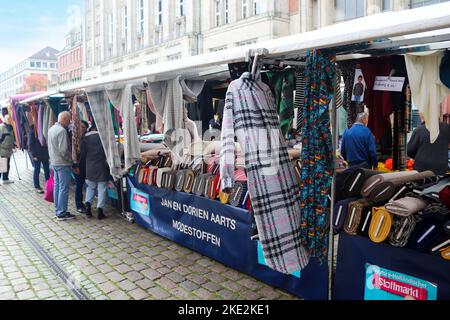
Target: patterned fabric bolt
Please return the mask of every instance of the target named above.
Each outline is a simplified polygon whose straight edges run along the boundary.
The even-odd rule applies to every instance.
[[[77,96],[74,96],[71,107],[72,119],[73,123],[72,140],[72,159],[73,161],[78,163],[79,160],[78,157],[80,153],[81,127],[81,122],[78,111],[77,102]]]
[[[235,187],[235,134],[245,154],[248,183],[248,187],[254,211],[254,215],[265,258],[269,267],[282,273],[289,274],[305,268],[309,261],[309,254],[303,245],[300,236],[301,211],[298,201],[299,190],[294,170],[289,160],[288,152],[282,134],[273,96],[268,86],[259,80],[251,80],[248,72],[243,74],[241,78],[232,82],[227,92],[222,131],[221,169],[222,185],[222,190]]]
[[[300,197],[302,216],[301,230],[302,238],[306,241],[312,257],[316,257],[320,263],[326,262],[328,251],[329,204],[328,197],[331,187],[333,172],[333,161],[332,138],[330,126],[329,104],[333,96],[335,84],[335,57],[325,51],[312,51],[307,54],[306,81],[306,96],[305,121],[302,135],[303,139],[302,162],[302,183]]]

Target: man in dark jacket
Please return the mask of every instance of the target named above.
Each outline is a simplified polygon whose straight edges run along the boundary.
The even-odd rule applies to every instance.
[[[37,193],[42,194],[44,193],[43,189],[40,186],[40,179],[41,165],[44,170],[45,180],[48,181],[50,177],[49,162],[49,155],[47,146],[42,146],[40,142],[36,136],[35,131],[34,125],[31,125],[28,134],[28,142],[29,152],[33,162],[34,171],[33,176],[33,182]]]
[[[86,174],[86,181],[87,185],[86,202],[87,215],[92,216],[91,210],[96,191],[98,192],[97,217],[100,220],[105,217],[103,210],[106,203],[107,195],[107,183],[111,180],[110,171],[98,131],[97,131],[95,123],[92,123],[90,130],[82,139],[81,144],[81,162],[85,162]]]
[[[75,182],[75,201],[77,212],[82,213],[87,213],[87,210],[83,202],[83,190],[85,183],[86,172],[85,163],[81,162],[81,149],[79,155],[78,153],[77,158],[80,162],[75,164],[74,174]],[[87,132],[89,125],[86,121],[81,121],[81,140]]]
[[[439,126],[440,133],[436,141],[432,145],[430,142],[430,135],[429,130],[426,128],[424,120],[421,125],[415,129],[407,146],[407,153],[409,157],[414,159],[415,161],[413,168],[420,172],[429,170],[433,172],[437,175],[445,175],[449,169],[448,164],[448,152],[450,140],[450,125],[444,123],[440,123]],[[423,121],[423,116],[421,113],[421,118]]]

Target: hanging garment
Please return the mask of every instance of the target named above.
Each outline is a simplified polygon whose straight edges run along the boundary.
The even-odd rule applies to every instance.
[[[424,114],[426,126],[430,133],[430,142],[434,143],[437,139],[439,135],[439,119],[440,111],[439,106],[446,96],[450,94],[450,89],[445,86],[439,79],[439,69],[443,54],[442,52],[435,53],[421,56],[417,55],[409,54],[405,56],[408,73],[414,105]]]
[[[265,74],[268,76],[270,85],[274,94],[275,102],[278,112],[280,119],[280,123],[283,136],[286,136],[289,131],[292,127],[292,123],[294,116],[294,90],[296,89],[295,82],[295,70],[291,68],[288,68],[282,71],[268,72]]]
[[[78,109],[77,96],[74,96],[72,100],[71,106],[72,122],[73,126],[72,133],[72,158],[73,162],[78,163],[81,150],[81,121],[79,115]]]
[[[317,257],[320,263],[326,262],[328,253],[329,203],[328,196],[331,190],[334,164],[333,157],[332,135],[330,126],[329,105],[334,93],[335,79],[335,57],[324,51],[312,51],[307,54],[306,79],[306,94],[305,119],[302,135],[303,140],[302,157],[302,181],[300,199],[300,203],[302,211],[302,239],[306,240],[307,245],[312,257]]]
[[[30,114],[32,119],[32,123],[34,127],[35,132],[35,136],[38,136],[38,106],[37,106],[34,104],[30,106]]]
[[[269,267],[282,273],[289,274],[305,268],[309,261],[309,254],[302,244],[300,233],[301,214],[297,199],[299,191],[294,170],[289,160],[288,152],[281,132],[273,96],[268,86],[258,80],[250,80],[250,73],[244,73],[241,78],[232,82],[229,87],[226,100],[222,131],[221,169],[222,185],[222,190],[233,188],[235,184],[235,134],[245,154],[248,183],[248,189],[252,202],[256,224],[265,258]]]
[[[87,92],[87,95],[91,111],[95,121],[102,143],[110,169],[110,173],[114,180],[117,180],[122,177],[121,163],[118,148],[116,142],[111,112],[110,111],[108,98],[105,91],[97,91],[93,92]]]
[[[345,86],[344,89],[343,106],[347,113],[347,127],[350,128],[352,127],[356,120],[358,113],[364,111],[363,103],[355,102],[351,101],[353,93],[352,93],[355,77],[355,71],[357,67],[357,62],[352,60],[348,61],[339,62],[339,68],[343,77]]]
[[[299,68],[295,70],[295,75],[296,87],[295,96],[294,109],[295,107],[298,111],[297,118],[297,132],[300,133],[302,129],[304,121],[305,94],[305,72],[304,68]]]
[[[89,121],[90,117],[89,118],[89,114],[85,105],[86,104],[82,102],[78,102],[78,108],[80,112],[81,115],[80,116],[81,120],[85,121]]]
[[[147,99],[147,103],[148,107],[153,114],[154,114],[156,118],[155,129],[158,133],[163,133],[164,129],[163,128],[163,120],[161,114],[156,110],[155,106],[151,97],[150,89],[147,89],[146,92]]]
[[[46,146],[46,141],[43,134],[44,115],[45,109],[45,104],[43,103],[39,103],[38,110],[38,123],[37,130],[38,134],[37,136],[40,143],[42,147]]]
[[[116,90],[107,90],[107,94],[114,107],[119,110],[123,120],[124,142],[125,164],[125,170],[128,171],[134,164],[134,163],[140,159],[140,151],[138,135],[136,123],[134,116],[134,112],[132,96],[132,85],[127,85],[125,88]]]

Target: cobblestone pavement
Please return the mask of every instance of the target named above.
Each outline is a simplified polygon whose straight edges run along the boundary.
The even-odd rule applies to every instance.
[[[54,219],[53,206],[42,199],[42,195],[36,194],[33,190],[31,164],[26,169],[24,154],[18,151],[16,158],[22,180],[19,181],[12,161],[11,175],[15,182],[11,185],[0,185],[0,300],[11,299],[78,299],[70,284],[81,287],[85,298],[99,300],[166,299],[213,300],[229,299],[246,300],[270,299],[291,300],[296,298],[287,293],[269,286],[197,253],[158,236],[136,225],[131,224],[124,220],[116,210],[110,208],[106,211],[107,219],[100,221],[79,215],[76,220],[59,222]],[[71,192],[70,211],[74,213],[73,191]]]

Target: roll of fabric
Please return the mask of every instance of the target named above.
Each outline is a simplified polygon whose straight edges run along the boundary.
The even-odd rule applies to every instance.
[[[164,174],[169,173],[172,171],[170,168],[159,168],[157,172],[156,184],[158,188],[163,188],[163,178]]]
[[[391,182],[383,182],[374,188],[370,193],[368,197],[371,201],[378,203],[385,203],[392,199],[396,193],[398,189],[396,185]]]
[[[345,194],[349,197],[355,197],[361,195],[361,189],[365,182],[371,177],[375,175],[380,174],[380,172],[366,169],[360,169],[362,168],[354,170],[345,180],[344,183],[344,187],[343,189]]]
[[[230,195],[221,191],[219,194],[219,199],[222,204],[227,204],[229,203],[229,199]]]
[[[424,209],[428,205],[425,201],[419,198],[413,197],[407,197],[385,204],[385,208],[391,213],[399,216],[406,217],[410,216]]]
[[[361,194],[362,196],[367,198],[373,190],[373,189],[379,185],[384,182],[398,181],[402,178],[403,178],[414,175],[418,173],[417,171],[407,171],[403,172],[397,172],[381,174],[377,174],[372,176],[365,181],[361,189]]]
[[[352,235],[358,235],[358,228],[361,223],[361,219],[363,215],[364,210],[373,205],[369,200],[365,199],[361,199],[350,203],[348,207],[348,212],[344,224],[344,230],[347,234]]]
[[[445,216],[449,214],[449,209],[445,206],[443,204],[437,203],[430,203],[424,210],[424,214],[439,214],[443,216]]]
[[[162,179],[162,188],[170,190],[173,190],[174,188],[176,177],[176,172],[172,170],[169,171],[164,173]]]
[[[447,221],[444,225],[444,229],[447,234],[450,235],[450,221]]]
[[[446,237],[444,241],[438,243],[431,249],[431,253],[433,254],[437,254],[443,250],[445,250],[450,247],[450,238],[448,237]]]
[[[445,186],[439,193],[439,198],[441,203],[445,205],[449,210],[450,208],[450,186]]]
[[[247,190],[246,186],[245,184],[240,182],[236,182],[234,190],[232,194],[230,195],[229,202],[232,206],[236,207],[240,207],[241,206],[242,198],[244,197]]]
[[[212,176],[211,174],[200,174],[196,176],[193,187],[192,192],[198,196],[203,196],[205,188],[208,178]]]
[[[210,198],[211,186],[214,190],[214,185],[215,177],[214,175],[210,175],[206,181],[203,193],[203,196],[206,198]]]
[[[218,193],[220,192],[220,185],[221,181],[220,180],[220,176],[212,176],[212,178],[209,182],[207,195],[209,199],[214,200],[218,197]]]
[[[408,247],[420,251],[425,252],[429,252],[436,246],[446,240],[448,236],[444,231],[444,227],[445,219],[442,215],[438,214],[420,214],[420,220],[417,224],[412,233],[408,243]]]
[[[368,206],[362,210],[361,221],[360,226],[359,224],[357,234],[361,236],[368,237],[369,237],[369,230],[372,218],[373,208],[372,206]]]
[[[369,236],[372,241],[376,243],[380,243],[385,241],[388,237],[391,231],[393,220],[393,215],[387,211],[384,207],[377,208],[375,207],[372,212],[372,218],[371,223],[369,229]]]
[[[398,216],[394,217],[393,227],[393,231],[389,238],[389,242],[392,246],[399,247],[404,247],[406,246],[413,231],[416,225],[416,219],[412,214],[411,216],[405,217]]]
[[[333,226],[334,234],[338,234],[342,230],[348,211],[348,207],[350,203],[359,200],[359,198],[347,198],[349,199],[342,200],[336,203],[336,204],[334,208],[333,222]]]
[[[450,247],[449,247],[444,250],[442,250],[441,255],[442,258],[446,260],[450,260]]]
[[[194,171],[190,170],[191,169],[186,169],[185,172],[185,180],[183,188],[183,191],[186,193],[191,193],[194,183],[195,179],[195,175]]]
[[[176,173],[175,191],[182,192],[184,187],[185,179],[185,170],[181,170]]]

